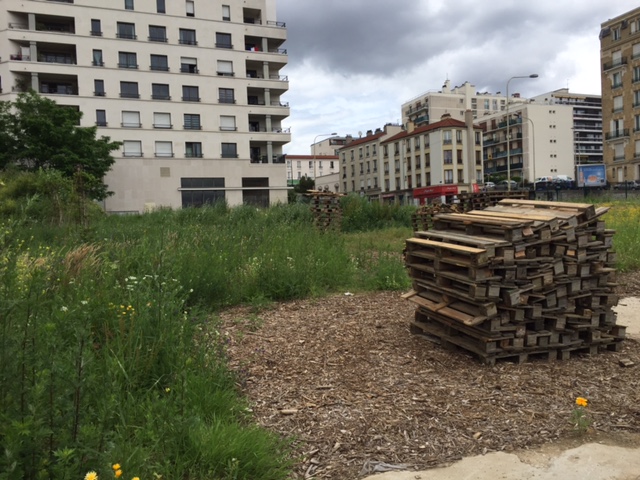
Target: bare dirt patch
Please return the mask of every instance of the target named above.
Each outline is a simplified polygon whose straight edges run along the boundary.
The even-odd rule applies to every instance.
[[[352,295],[336,295],[325,298],[283,303],[254,315],[249,308],[234,308],[222,313],[223,333],[228,337],[230,365],[238,374],[240,388],[250,401],[258,424],[296,440],[299,458],[294,478],[354,479],[371,472],[377,461],[419,469],[445,464],[460,458],[490,451],[526,449],[552,442],[571,444],[602,439],[608,443],[640,444],[640,345],[636,339],[626,339],[622,352],[611,352],[550,363],[536,361],[520,365],[504,362],[487,367],[465,353],[451,352],[408,331],[414,307],[395,291]],[[577,396],[590,399],[591,433],[578,438],[569,420]],[[640,293],[640,274],[619,275],[621,296]],[[636,365],[629,368],[620,367],[620,359],[630,359]]]

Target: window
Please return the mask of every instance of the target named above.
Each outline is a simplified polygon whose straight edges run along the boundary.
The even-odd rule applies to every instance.
[[[136,82],[128,82],[120,81],[120,96],[124,98],[139,98],[138,83]]]
[[[130,39],[136,39],[135,28],[135,24],[131,23],[117,22],[117,38]]]
[[[219,103],[235,103],[234,91],[233,89],[225,88],[219,88]]]
[[[222,143],[221,146],[221,151],[222,149],[221,156],[223,158],[236,158],[238,157],[237,152],[237,144],[235,143]]]
[[[101,20],[99,19],[91,19],[91,29],[90,34],[93,36],[102,36],[101,24]]]
[[[462,164],[463,162],[463,154],[461,149],[458,149],[457,152],[457,162],[458,164]]]
[[[622,86],[622,81],[621,72],[616,72],[612,74],[612,88],[617,88]],[[634,79],[635,77],[635,70],[634,72]]]
[[[640,115],[635,115],[634,118],[634,132],[636,132],[640,131]]]
[[[233,47],[231,38],[231,34],[225,33],[221,33],[217,32],[216,35],[216,42],[215,46],[218,48],[225,48],[232,49]]]
[[[171,118],[171,114],[163,112],[154,112],[153,117],[153,128],[172,129]]]
[[[199,86],[182,86],[182,101],[200,102],[199,93]]]
[[[106,111],[104,110],[96,110],[96,125],[99,126],[107,126],[106,115]]]
[[[445,180],[445,184],[452,184],[453,182],[453,170],[445,170],[444,172]]]
[[[640,106],[640,90],[637,90],[633,92],[633,106],[636,107]]]
[[[180,61],[181,63],[180,71],[183,73],[198,73],[197,62],[197,58],[185,57],[181,57]]]
[[[610,130],[616,136],[621,136],[624,130],[624,120],[622,119],[613,119],[615,120],[611,120],[610,126],[611,126]]]
[[[225,131],[236,131],[237,129],[235,116],[220,116],[220,130]]]
[[[155,157],[173,157],[174,155],[171,141],[155,141]]]
[[[193,17],[195,16],[195,10],[194,1],[192,0],[186,0],[186,5],[185,3],[186,9],[186,16]]]
[[[633,83],[640,82],[640,66],[634,66],[633,68],[633,72],[632,79]],[[620,72],[616,72],[616,74],[614,74],[614,83],[615,81],[615,75],[617,74],[618,75],[620,86],[622,82],[620,75],[622,74]]]
[[[166,27],[162,26],[158,26],[150,25],[149,28],[149,35],[148,40],[158,42],[167,42],[166,31]]]
[[[105,93],[104,80],[99,79],[95,79],[94,82],[94,95],[97,96],[105,96]]]
[[[201,178],[181,178],[182,207],[197,207],[208,204],[212,204],[216,202],[225,200],[225,178],[211,178],[203,177]]]
[[[169,100],[171,99],[170,95],[169,84],[160,84],[152,83],[152,99],[159,100]]]
[[[452,142],[452,134],[450,130],[445,130],[443,133],[443,143],[446,144],[451,144]]]
[[[157,13],[166,13],[166,9],[165,0],[156,0],[156,3]]]
[[[102,50],[95,50],[94,48],[92,55],[92,65],[95,66],[104,66]]]
[[[137,59],[136,53],[130,52],[119,52],[119,56],[118,67],[121,68],[127,68],[136,69],[138,68]]]
[[[613,98],[613,111],[615,112],[619,112],[623,110],[623,99],[622,95],[618,95]]]
[[[162,55],[150,54],[150,69],[158,71],[169,71],[168,61],[168,57],[166,55]]]
[[[123,157],[142,157],[141,141],[124,140],[123,143]]]
[[[243,198],[243,203],[263,207],[269,207],[269,179],[265,177],[258,177],[250,178],[246,177],[242,178]]]
[[[621,38],[621,32],[620,27],[617,27],[612,29],[612,40],[615,41],[620,40]]]
[[[222,5],[222,20],[225,21],[230,21],[231,19],[230,10],[230,6],[226,5]]]
[[[201,130],[201,123],[199,114],[184,114],[184,129],[195,130]]]
[[[179,29],[179,43],[189,45],[197,45],[196,36],[196,31],[189,29]]]
[[[460,130],[456,130],[456,141],[457,143],[461,143],[462,141],[462,131]]]
[[[232,61],[217,60],[217,74],[221,76],[234,76],[233,68],[233,64]]]
[[[134,0],[125,0],[124,2],[124,6],[126,10],[134,10]]]
[[[444,150],[443,153],[443,163],[446,164],[452,164],[452,153],[454,153],[450,150]]]
[[[200,142],[185,142],[185,157],[190,158],[199,158],[203,157],[202,151],[202,147]]]
[[[131,128],[141,128],[140,117],[140,111],[122,111],[122,122],[121,126]]]
[[[635,43],[637,44],[633,44],[632,51],[632,58],[635,59],[639,57],[640,57],[640,43]]]

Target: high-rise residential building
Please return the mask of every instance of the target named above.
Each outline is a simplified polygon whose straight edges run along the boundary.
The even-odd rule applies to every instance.
[[[62,105],[78,108],[83,112],[82,126],[98,125],[98,133],[124,143],[115,154],[116,162],[104,181],[115,194],[104,201],[107,212],[139,212],[161,206],[178,207],[195,206],[224,199],[231,205],[246,203],[262,205],[287,200],[286,170],[282,147],[291,140],[289,131],[283,124],[290,112],[283,98],[288,89],[288,78],[280,73],[287,63],[285,25],[276,19],[276,0],[249,0],[244,2],[185,0],[114,0],[108,3],[91,0],[3,0],[0,6],[0,48],[4,53],[0,62],[1,100],[13,100],[18,93],[30,88]]]
[[[493,94],[486,92],[477,92],[475,86],[466,81],[463,85],[451,88],[450,80],[447,79],[441,90],[433,91],[428,91],[404,103],[401,107],[403,123],[405,126],[410,120],[418,127],[425,124],[438,121],[447,113],[454,119],[465,121],[467,109],[471,111],[474,119],[482,119],[485,115],[497,113],[504,110],[506,102],[505,96],[499,93]]]
[[[600,42],[602,98],[602,109],[604,140],[603,156],[607,172],[607,180],[614,183],[640,179],[640,7],[601,23]]]
[[[573,127],[574,165],[597,164],[603,164],[602,113],[602,100],[600,95],[594,95],[570,93],[568,88],[563,88],[536,96],[530,99],[537,104],[552,105],[561,108],[571,108],[573,113]]]
[[[539,177],[563,175],[574,177],[575,173],[574,162],[574,112],[571,106],[538,103],[530,100],[518,99],[509,105],[509,123],[505,112],[484,117],[479,123],[484,132],[483,145],[484,152],[483,159],[485,180],[495,180],[509,177],[513,180],[525,180],[530,183]]]

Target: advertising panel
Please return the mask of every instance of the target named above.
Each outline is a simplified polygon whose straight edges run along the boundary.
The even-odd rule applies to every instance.
[[[577,168],[578,173],[577,176],[578,182],[577,187],[606,187],[606,172],[605,165],[599,164],[597,165],[578,165]]]

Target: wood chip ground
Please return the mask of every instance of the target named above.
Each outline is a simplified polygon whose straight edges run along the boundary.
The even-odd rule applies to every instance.
[[[623,342],[623,350],[558,362],[533,361],[521,364],[499,362],[494,366],[483,365],[459,353],[454,353],[409,332],[409,322],[416,308],[397,292],[382,292],[286,302],[254,314],[249,308],[236,308],[223,312],[221,334],[226,336],[231,367],[238,375],[238,387],[249,399],[257,423],[283,436],[295,438],[297,461],[293,478],[351,480],[372,472],[372,464],[406,465],[408,469],[423,469],[448,463],[462,457],[493,451],[511,451],[572,439],[578,441],[600,435],[618,436],[640,434],[640,344],[633,337]],[[577,437],[569,420],[577,396],[588,397],[593,430],[584,437]],[[640,274],[620,274],[620,296],[640,294]],[[631,361],[636,365],[625,369],[620,360]]]

